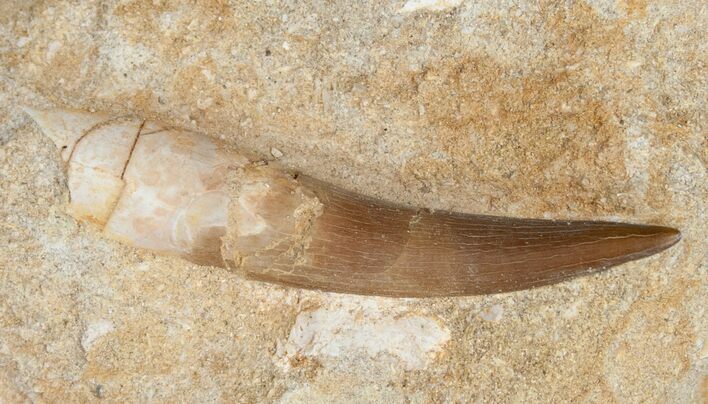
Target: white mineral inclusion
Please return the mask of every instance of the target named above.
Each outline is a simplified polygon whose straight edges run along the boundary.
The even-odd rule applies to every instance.
[[[268,185],[265,183],[252,183],[243,186],[241,194],[238,198],[239,215],[239,219],[236,224],[237,234],[242,237],[258,235],[264,231],[268,226],[266,220],[258,213],[264,197],[268,192]]]
[[[417,314],[383,315],[375,305],[367,305],[347,304],[343,306],[330,308],[323,307],[312,311],[302,312],[298,316],[282,353],[285,357],[306,356],[317,356],[323,359],[350,358],[362,352],[373,359],[380,354],[387,354],[398,358],[408,370],[424,368],[450,339],[450,332],[433,317]]]
[[[218,228],[225,227],[228,220],[228,210],[229,198],[224,192],[216,191],[205,192],[194,197],[191,202],[178,209],[173,219],[172,236],[172,244],[186,251],[195,243],[199,236],[199,232],[206,228]],[[199,226],[195,228],[194,223],[199,223]]]
[[[417,11],[421,10],[436,11],[442,11],[448,9],[454,8],[462,4],[462,0],[408,0],[400,10],[401,13],[408,13]]]
[[[498,321],[502,319],[504,311],[503,307],[498,304],[494,305],[481,311],[479,315],[483,320],[490,321]]]
[[[102,319],[94,322],[88,325],[86,330],[83,335],[81,340],[81,344],[84,350],[84,351],[88,351],[91,347],[98,339],[114,330],[114,326],[111,321]]]

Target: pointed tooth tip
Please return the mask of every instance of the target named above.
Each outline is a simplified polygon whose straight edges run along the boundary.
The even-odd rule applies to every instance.
[[[42,110],[26,105],[20,105],[20,108],[27,114],[35,121],[39,120],[38,119],[38,115],[42,112]]]
[[[656,234],[657,241],[660,241],[657,244],[663,248],[667,248],[677,243],[681,240],[682,236],[681,232],[677,229],[669,227],[660,226],[656,226],[657,231]]]
[[[68,146],[66,137],[64,133],[56,127],[53,121],[54,116],[49,115],[50,110],[44,109],[39,109],[22,104],[21,109],[30,116],[37,126],[40,128],[41,132],[53,142],[62,154],[62,159],[67,160],[63,154],[64,148]]]
[[[45,136],[52,140],[55,145],[59,149],[63,160],[68,161],[75,144],[83,135],[88,129],[109,118],[107,114],[86,112],[80,110],[51,108],[47,109],[40,109],[23,105],[21,107],[35,122]]]
[[[644,231],[642,232],[647,238],[644,244],[644,249],[649,255],[654,254],[669,248],[677,243],[681,240],[682,236],[681,232],[677,229],[663,226],[643,225]]]
[[[44,109],[40,109],[25,105],[21,105],[20,107],[25,113],[29,115],[36,124],[39,125],[42,130],[46,132],[46,129],[50,127],[47,114],[51,110]]]
[[[30,106],[26,105],[20,105],[19,107],[25,112],[29,114],[30,114],[36,110],[36,109]]]

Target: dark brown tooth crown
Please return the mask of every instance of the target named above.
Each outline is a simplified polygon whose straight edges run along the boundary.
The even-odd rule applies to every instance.
[[[256,258],[244,261],[241,268],[250,278],[307,288],[347,293],[409,297],[473,295],[515,291],[554,283],[648,256],[670,247],[680,239],[679,231],[666,227],[607,222],[521,219],[416,210],[384,203],[352,193],[301,175],[297,181],[316,195],[324,208],[303,237],[305,241],[299,250],[294,253],[291,245],[282,245],[262,252]]]

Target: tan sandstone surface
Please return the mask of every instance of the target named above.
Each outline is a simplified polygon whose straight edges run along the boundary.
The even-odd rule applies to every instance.
[[[0,0],[0,402],[471,402],[705,402],[708,398],[708,285],[706,265],[706,97],[708,12],[703,1],[590,0],[569,2],[437,0],[354,1],[54,1]],[[409,205],[487,214],[567,219],[605,219],[668,225],[682,229],[683,241],[659,255],[559,285],[499,295],[443,299],[399,299],[350,296],[292,289],[244,280],[227,271],[137,250],[101,238],[97,231],[68,217],[66,176],[56,148],[22,112],[21,106],[60,106],[139,115],[220,138],[254,154],[355,191]]]

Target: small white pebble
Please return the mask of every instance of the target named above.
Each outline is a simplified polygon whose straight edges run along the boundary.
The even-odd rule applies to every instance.
[[[626,63],[627,68],[634,70],[635,69],[639,67],[643,64],[642,60],[633,60]]]
[[[277,159],[283,156],[283,153],[278,149],[274,147],[272,147],[270,151],[270,152],[273,157]]]
[[[503,308],[500,304],[496,304],[491,307],[483,310],[478,315],[483,319],[487,321],[497,321],[501,319],[503,315]]]
[[[246,118],[246,119],[240,122],[239,125],[242,128],[248,128],[252,127],[252,122],[251,118]]]
[[[204,110],[210,107],[213,103],[213,99],[210,97],[209,97],[205,99],[199,99],[197,102],[197,106],[200,110]]]
[[[89,324],[81,339],[81,344],[84,350],[84,351],[88,351],[95,341],[114,330],[114,326],[112,322],[108,320],[99,320],[90,324]]]
[[[47,47],[46,60],[51,61],[52,60],[56,53],[62,45],[59,41],[53,40],[55,41],[50,42]]]
[[[462,3],[462,0],[408,0],[405,4],[400,10],[401,13],[409,13],[421,10],[434,11],[442,11],[448,9],[454,8],[458,6]]]
[[[24,47],[29,41],[29,37],[22,37],[18,39],[16,43],[16,46],[20,48]]]

